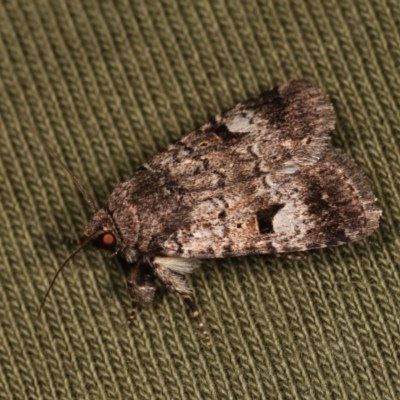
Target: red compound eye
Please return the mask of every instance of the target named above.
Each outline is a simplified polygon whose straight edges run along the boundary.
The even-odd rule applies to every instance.
[[[110,232],[106,232],[101,235],[95,240],[93,244],[97,247],[106,250],[114,250],[116,246],[116,238],[114,234]]]
[[[102,236],[101,240],[104,245],[108,247],[114,245],[116,240],[114,235],[111,233],[106,233]]]

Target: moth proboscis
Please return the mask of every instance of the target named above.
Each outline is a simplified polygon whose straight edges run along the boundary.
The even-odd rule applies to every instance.
[[[375,204],[375,198],[368,182],[360,169],[348,156],[329,146],[329,133],[334,130],[335,118],[333,107],[322,90],[305,80],[293,80],[233,107],[170,145],[137,170],[130,179],[117,185],[103,208],[96,209],[76,177],[64,166],[95,212],[93,217],[86,225],[79,246],[60,267],[51,285],[67,261],[80,250],[90,243],[124,259],[129,265],[127,280],[132,305],[131,322],[137,307],[153,301],[157,280],[178,293],[187,301],[206,333],[184,277],[199,267],[199,259],[300,251],[338,245],[365,238],[378,227],[381,212]]]

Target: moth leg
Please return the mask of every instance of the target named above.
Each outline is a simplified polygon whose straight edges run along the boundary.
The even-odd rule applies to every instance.
[[[196,303],[190,295],[187,297],[183,295],[182,296],[184,300],[188,306],[192,314],[192,317],[196,320],[200,330],[204,338],[207,345],[210,346],[211,344],[211,339],[207,329],[202,319]]]
[[[130,314],[126,322],[126,326],[130,325],[136,317],[138,309],[142,306],[152,302],[153,301],[156,289],[155,282],[155,277],[149,264],[141,260],[133,265],[127,273],[127,284],[132,306]]]
[[[183,275],[177,273],[170,269],[166,266],[170,262],[164,263],[160,262],[161,259],[159,257],[155,257],[152,262],[154,274],[167,288],[176,292],[181,295],[183,299],[188,306],[191,312],[193,317],[197,322],[200,330],[202,334],[205,339],[207,345],[211,345],[211,342],[209,334],[201,317],[197,306],[192,296],[191,291],[187,284]]]
[[[138,309],[138,305],[136,303],[132,302],[131,306],[131,310],[129,315],[125,323],[125,327],[129,327],[133,322],[136,317]]]

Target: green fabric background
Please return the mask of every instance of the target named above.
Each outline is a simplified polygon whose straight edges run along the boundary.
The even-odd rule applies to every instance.
[[[0,11],[0,399],[400,399],[400,19],[399,0],[147,0],[1,0]],[[308,258],[298,261],[261,256],[204,262],[202,270],[191,277],[194,294],[214,344],[208,349],[177,294],[159,295],[153,305],[142,311],[130,331],[122,327],[130,308],[123,275],[118,262],[88,249],[73,259],[55,285],[41,316],[37,317],[37,307],[55,271],[69,251],[58,239],[78,236],[92,212],[61,168],[46,153],[41,139],[49,143],[80,178],[97,204],[103,204],[114,185],[171,142],[221,111],[261,91],[295,77],[307,77],[321,86],[331,97],[337,113],[337,126],[332,143],[354,158],[370,178],[383,213],[381,228],[366,240],[346,246],[310,252]]]

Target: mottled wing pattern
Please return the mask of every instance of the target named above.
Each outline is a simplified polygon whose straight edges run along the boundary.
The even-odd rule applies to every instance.
[[[162,243],[163,254],[178,254],[188,257],[222,257],[261,253],[290,252],[337,245],[363,238],[376,229],[380,214],[374,205],[374,197],[358,168],[350,159],[337,151],[329,151],[313,165],[299,166],[294,173],[273,172],[242,181],[223,189],[209,190],[188,194],[182,200],[182,207],[195,205],[185,222]]]
[[[236,106],[230,110],[218,115],[210,122],[185,136],[149,161],[133,177],[129,190],[133,202],[139,193],[145,204],[138,206],[139,230],[138,239],[140,251],[171,256],[204,258],[232,256],[261,253],[289,252],[336,245],[363,238],[372,232],[378,225],[380,212],[374,205],[375,199],[364,176],[354,162],[338,151],[328,147],[329,132],[334,129],[334,110],[320,89],[304,81],[292,81]]]
[[[251,179],[256,175],[260,175],[281,169],[293,170],[298,165],[314,164],[325,150],[329,132],[333,130],[335,121],[333,108],[319,88],[305,81],[292,81],[284,85],[263,93],[259,96],[237,105],[228,111],[218,115],[211,121],[185,136],[154,157],[146,166],[150,170],[164,173],[184,189],[198,191],[209,189],[226,187],[239,181]]]

